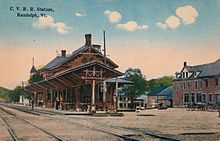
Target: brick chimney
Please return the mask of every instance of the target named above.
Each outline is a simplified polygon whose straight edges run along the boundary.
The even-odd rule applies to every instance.
[[[85,38],[86,42],[85,41],[85,46],[90,46],[91,44],[91,39],[92,35],[90,34],[85,34]]]
[[[184,62],[184,67],[187,66],[187,62]]]
[[[66,50],[61,50],[61,53],[64,58],[66,55]]]

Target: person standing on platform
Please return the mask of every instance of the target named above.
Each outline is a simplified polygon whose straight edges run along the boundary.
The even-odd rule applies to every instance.
[[[56,110],[60,109],[59,108],[59,103],[60,105],[59,98],[57,96],[56,101]]]

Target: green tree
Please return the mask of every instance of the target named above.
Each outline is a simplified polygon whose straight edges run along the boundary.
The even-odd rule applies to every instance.
[[[21,93],[22,95],[22,87],[20,86],[16,86],[14,90],[13,90],[9,93],[9,97],[12,101],[17,102],[19,102],[19,97]]]
[[[8,97],[9,97],[11,101],[15,102],[19,102],[19,99],[20,95],[24,95],[25,98],[29,98],[30,97],[28,93],[25,92],[21,86],[16,86],[13,90],[9,92]]]
[[[142,73],[140,69],[136,69],[130,68],[125,71],[125,75],[124,79],[134,82],[134,84],[132,85],[124,86],[123,89],[124,92],[132,97],[133,99],[145,93],[147,89],[147,82],[144,75]]]
[[[43,80],[43,76],[41,75],[40,71],[38,71],[33,75],[32,75],[28,81],[29,84],[31,84],[35,82],[37,82],[41,80]]]
[[[152,80],[148,81],[147,86],[148,87],[150,91],[158,87],[165,86],[171,86],[172,84],[172,80],[173,76],[164,76],[164,77],[156,79],[150,79]]]

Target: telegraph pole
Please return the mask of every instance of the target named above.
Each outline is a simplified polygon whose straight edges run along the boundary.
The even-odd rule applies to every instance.
[[[103,99],[104,105],[103,103],[104,107],[105,111],[106,110],[108,109],[105,109],[106,107],[106,82],[104,79],[103,84]],[[106,66],[106,49],[105,36],[105,30],[103,31],[104,45],[104,63]]]
[[[106,66],[106,50],[105,37],[105,30],[103,31],[104,43],[104,63]]]
[[[23,89],[24,91],[24,85],[25,81],[21,81],[22,93],[21,91],[22,100],[22,104],[24,104],[24,94]]]
[[[118,113],[118,91],[117,93],[118,89],[118,81],[116,76],[116,91],[115,89],[116,93],[116,113]]]

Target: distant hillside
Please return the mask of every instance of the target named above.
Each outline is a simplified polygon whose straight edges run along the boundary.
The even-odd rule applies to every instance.
[[[0,98],[6,95],[8,95],[11,90],[1,87],[0,88]]]

